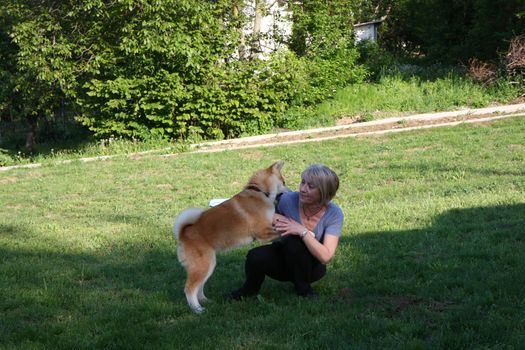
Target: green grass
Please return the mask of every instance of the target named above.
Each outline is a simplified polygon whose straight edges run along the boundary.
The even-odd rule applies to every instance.
[[[12,145],[10,149],[6,150],[0,149],[0,166],[6,166],[35,163],[52,163],[67,160],[77,160],[81,158],[97,157],[102,156],[114,156],[132,154],[143,152],[154,153],[165,153],[185,150],[190,143],[183,141],[174,143],[158,138],[154,138],[144,141],[135,139],[131,140],[120,137],[113,137],[97,140],[90,136],[86,134],[78,138],[68,139],[57,141],[56,140],[39,143],[35,152],[21,151],[21,146]]]
[[[525,348],[525,141],[525,117],[479,125],[468,125],[383,136],[211,154],[180,154],[170,158],[149,157],[136,160],[120,159],[84,164],[50,165],[34,169],[18,169],[0,173],[0,348],[13,349],[149,348],[154,349],[514,349]],[[172,220],[181,209],[190,206],[206,206],[208,199],[236,194],[254,170],[279,159],[285,160],[284,173],[291,188],[298,186],[300,171],[309,164],[322,161],[338,171],[342,184],[336,200],[342,206],[346,220],[340,245],[326,277],[314,285],[322,298],[313,301],[296,298],[291,285],[266,280],[259,299],[229,303],[220,296],[242,283],[244,257],[250,246],[219,254],[216,269],[205,289],[212,301],[202,316],[191,314],[183,293],[185,274],[176,257],[176,246],[171,233]]]
[[[295,111],[284,117],[288,126],[295,129],[306,128],[324,125],[332,125],[342,118],[346,117],[364,121],[402,115],[451,110],[462,108],[481,108],[494,104],[509,103],[515,100],[520,95],[519,88],[504,81],[500,81],[492,85],[484,86],[455,73],[450,73],[440,77],[426,78],[415,76],[397,74],[384,76],[378,83],[355,84],[336,92],[332,98],[312,109]]]

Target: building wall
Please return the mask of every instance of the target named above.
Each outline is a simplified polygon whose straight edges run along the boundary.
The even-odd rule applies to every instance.
[[[354,28],[355,42],[357,43],[368,40],[377,41],[377,25],[375,24],[365,24],[367,25],[362,25],[355,27]]]

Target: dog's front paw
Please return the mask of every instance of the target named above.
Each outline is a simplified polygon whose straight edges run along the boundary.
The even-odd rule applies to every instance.
[[[270,227],[260,234],[256,236],[256,239],[261,242],[267,242],[272,241],[279,237],[280,237],[280,233],[277,232],[273,226],[270,226]]]

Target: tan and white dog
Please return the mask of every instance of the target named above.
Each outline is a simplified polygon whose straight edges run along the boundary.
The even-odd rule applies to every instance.
[[[242,191],[223,203],[209,209],[191,208],[183,210],[175,220],[174,229],[174,236],[177,241],[177,251],[178,259],[185,268],[187,273],[187,278],[184,291],[189,305],[194,312],[200,313],[205,310],[200,303],[207,300],[204,294],[204,284],[213,272],[216,264],[216,252],[227,249],[247,244],[255,240],[264,242],[277,238],[278,234],[272,229],[272,220],[275,210],[275,200],[278,195],[287,191],[281,171],[283,165],[283,161],[278,161],[266,169],[259,170],[251,178]]]

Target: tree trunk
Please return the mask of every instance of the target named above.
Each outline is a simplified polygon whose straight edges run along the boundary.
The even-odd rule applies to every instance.
[[[33,152],[35,149],[36,144],[37,126],[37,117],[31,117],[27,119],[30,125],[30,131],[27,133],[26,138],[26,143],[25,147],[30,151]]]
[[[255,0],[255,14],[253,30],[252,34],[251,55],[252,58],[257,58],[258,54],[261,52],[260,37],[262,17],[264,8],[265,0]]]
[[[242,25],[239,29],[240,41],[240,43],[238,49],[239,60],[244,60],[246,57],[246,41],[245,36]],[[241,10],[238,5],[234,5],[233,8],[233,14],[235,18],[239,17]]]

